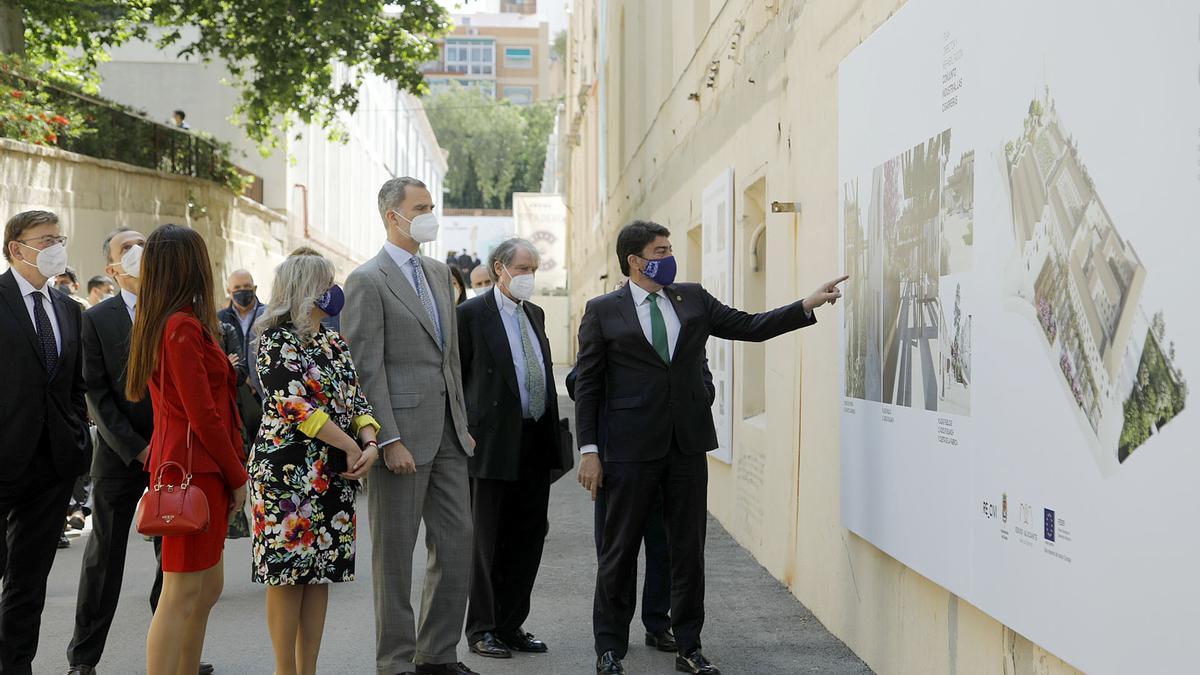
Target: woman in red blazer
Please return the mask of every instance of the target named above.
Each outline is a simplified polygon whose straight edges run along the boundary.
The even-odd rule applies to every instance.
[[[150,446],[149,467],[152,477],[164,462],[172,461],[187,469],[190,443],[192,484],[201,490],[209,503],[210,525],[206,531],[188,536],[164,536],[162,542],[163,587],[147,640],[147,670],[149,675],[171,675],[197,672],[209,613],[221,594],[223,583],[223,548],[230,509],[240,509],[245,500],[247,483],[236,398],[236,374],[219,345],[210,261],[204,240],[190,228],[168,224],[157,228],[146,240],[140,270],[141,286],[132,333],[126,392],[130,400],[141,400],[149,391],[154,411],[154,430]]]

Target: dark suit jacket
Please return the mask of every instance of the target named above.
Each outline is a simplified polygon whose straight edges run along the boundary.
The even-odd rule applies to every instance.
[[[477,443],[474,456],[470,460],[471,475],[479,479],[518,480],[522,435],[522,410],[513,356],[494,293],[490,290],[457,306],[461,366],[469,429]],[[565,471],[573,464],[572,448],[564,446],[558,427],[559,414],[550,347],[545,333],[543,309],[529,302],[522,304],[541,349],[546,380],[546,411],[539,426],[543,429],[547,469]]]
[[[580,325],[576,394],[577,431],[580,445],[598,444],[602,434],[607,442],[606,461],[650,461],[667,455],[673,435],[682,452],[700,454],[718,447],[711,409],[711,398],[704,385],[703,365],[709,336],[742,341],[763,341],[816,322],[798,302],[761,314],[749,314],[721,304],[699,284],[681,283],[664,288],[664,295],[670,300],[681,325],[671,365],[663,363],[643,333],[628,285],[588,302]]]
[[[237,353],[241,362],[234,368],[238,378],[237,399],[243,426],[243,434],[249,446],[257,435],[262,419],[262,399],[255,389],[260,387],[257,379],[258,375],[255,363],[255,353],[250,338],[257,338],[253,334],[253,328],[249,335],[242,331],[239,315],[232,303],[218,312],[218,320],[229,329],[223,329],[222,348],[226,354]],[[257,320],[267,307],[258,301],[251,324]]]
[[[126,373],[132,324],[123,297],[119,294],[98,304],[84,313],[82,327],[83,361],[83,376],[87,387],[86,398],[89,413],[98,430],[98,441],[92,464],[91,477],[142,479],[145,475],[145,468],[135,457],[149,445],[153,430],[153,411],[149,396],[138,402],[131,402],[125,397]]]
[[[60,477],[71,478],[87,471],[90,463],[90,435],[87,428],[80,339],[81,331],[81,310],[79,304],[52,287],[50,293],[61,336],[61,351],[54,373],[48,373],[40,358],[36,331],[11,269],[0,276],[0,352],[4,357],[0,363],[0,419],[5,420],[0,426],[0,482],[20,478],[38,450],[43,431],[48,432],[51,455],[56,472]]]

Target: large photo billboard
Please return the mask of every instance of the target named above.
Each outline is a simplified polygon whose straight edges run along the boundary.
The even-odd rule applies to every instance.
[[[1200,333],[1193,268],[1200,246],[1200,0],[1166,3],[911,0],[842,62],[839,72],[839,202],[842,267],[851,276],[842,310],[842,517],[847,528],[1075,666],[1090,673],[1187,672],[1193,664],[1192,634],[1200,623],[1199,535],[1200,418],[1188,382],[1200,375]]]

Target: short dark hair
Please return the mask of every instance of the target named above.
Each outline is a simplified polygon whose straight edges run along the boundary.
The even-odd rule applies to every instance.
[[[176,115],[180,117],[180,119],[186,119],[186,114],[184,110],[180,109],[176,109],[173,114]]]
[[[7,221],[4,232],[3,252],[5,259],[11,263],[12,259],[9,250],[9,244],[23,236],[29,229],[45,224],[57,224],[59,220],[57,215],[52,212],[39,210],[31,210],[16,214]]]
[[[665,227],[657,223],[650,221],[635,220],[624,226],[617,235],[616,251],[621,271],[624,276],[630,276],[630,270],[628,260],[629,255],[641,256],[643,250],[659,236],[670,237],[670,231]]]
[[[87,287],[88,293],[98,288],[101,288],[105,286],[112,286],[113,282],[111,278],[103,275],[97,275],[88,280]]]
[[[133,229],[127,226],[120,226],[108,233],[102,243],[102,252],[106,265],[113,262],[110,257],[111,253],[111,248],[110,248],[112,239],[119,234],[125,232],[133,231]]]
[[[63,273],[57,276],[67,276],[72,284],[78,284],[78,277],[76,271],[71,266],[66,266]]]

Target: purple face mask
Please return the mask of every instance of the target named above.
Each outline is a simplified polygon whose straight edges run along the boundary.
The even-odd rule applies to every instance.
[[[656,283],[663,286],[668,286],[673,283],[677,272],[677,263],[674,256],[666,256],[668,257],[657,259],[647,260],[647,265],[643,270],[643,274]]]
[[[319,298],[315,302],[316,307],[331,317],[339,314],[343,308],[345,303],[345,297],[342,289],[339,285],[334,284]]]

